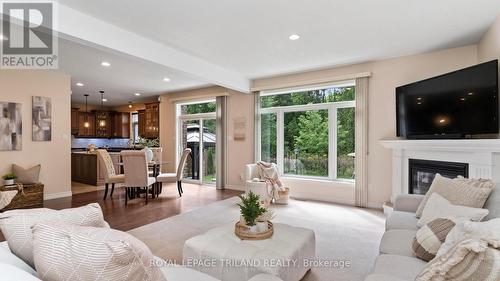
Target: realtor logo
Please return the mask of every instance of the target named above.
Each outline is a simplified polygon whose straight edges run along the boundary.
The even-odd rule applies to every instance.
[[[57,54],[57,39],[54,33],[54,6],[52,2],[2,2],[2,18],[1,59],[1,68],[10,69],[53,69],[58,67]]]

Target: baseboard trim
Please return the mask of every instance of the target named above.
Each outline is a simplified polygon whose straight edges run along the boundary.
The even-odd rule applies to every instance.
[[[246,191],[246,190],[245,186],[235,185],[226,185],[225,188],[227,189],[241,191]]]
[[[383,208],[383,203],[375,202],[368,202],[368,206],[366,207],[374,209],[378,209],[382,210]]]
[[[67,192],[52,193],[48,194],[44,194],[44,200],[49,200],[53,199],[66,197],[70,197],[72,196],[72,192],[70,191],[65,191]]]

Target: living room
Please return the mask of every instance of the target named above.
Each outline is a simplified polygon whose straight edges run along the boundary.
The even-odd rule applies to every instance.
[[[76,1],[50,2],[51,20],[36,31],[37,20],[14,11],[26,8],[13,1],[2,1],[2,51],[0,109],[0,174],[3,178],[0,195],[2,244],[0,266],[16,280],[96,280],[500,280],[498,196],[500,142],[498,138],[498,60],[500,56],[500,4],[492,0],[476,2],[447,0],[436,3],[387,0],[385,4],[367,2],[323,1],[313,4],[281,1],[242,3],[227,1],[204,3],[193,1],[155,3]],[[11,50],[22,47],[24,30],[40,40],[35,44],[50,45],[51,53],[37,53],[37,47],[25,53]],[[30,57],[37,57],[36,66],[27,62]],[[113,262],[120,251],[126,255]],[[46,19],[46,9],[38,12]]]

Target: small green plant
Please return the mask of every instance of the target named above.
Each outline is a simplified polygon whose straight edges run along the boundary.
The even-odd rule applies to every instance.
[[[248,226],[253,226],[256,224],[256,220],[267,211],[266,208],[263,208],[260,203],[260,196],[251,191],[246,195],[240,195],[241,203],[237,204],[240,208],[240,212],[245,221]]]
[[[2,179],[7,180],[12,180],[17,179],[17,176],[16,175],[12,173],[7,173],[9,174],[5,174],[2,178]]]
[[[159,147],[160,145],[159,140],[157,139],[149,139],[141,138],[139,137],[137,142],[135,143],[143,147],[150,147],[148,148],[155,147]]]

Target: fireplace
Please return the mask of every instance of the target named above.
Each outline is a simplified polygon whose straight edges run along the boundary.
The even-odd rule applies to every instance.
[[[408,193],[413,194],[425,194],[429,189],[436,174],[439,173],[441,176],[449,178],[455,178],[458,176],[468,177],[469,171],[469,165],[466,163],[450,162],[438,161],[415,159],[409,159],[408,165],[409,177]]]

